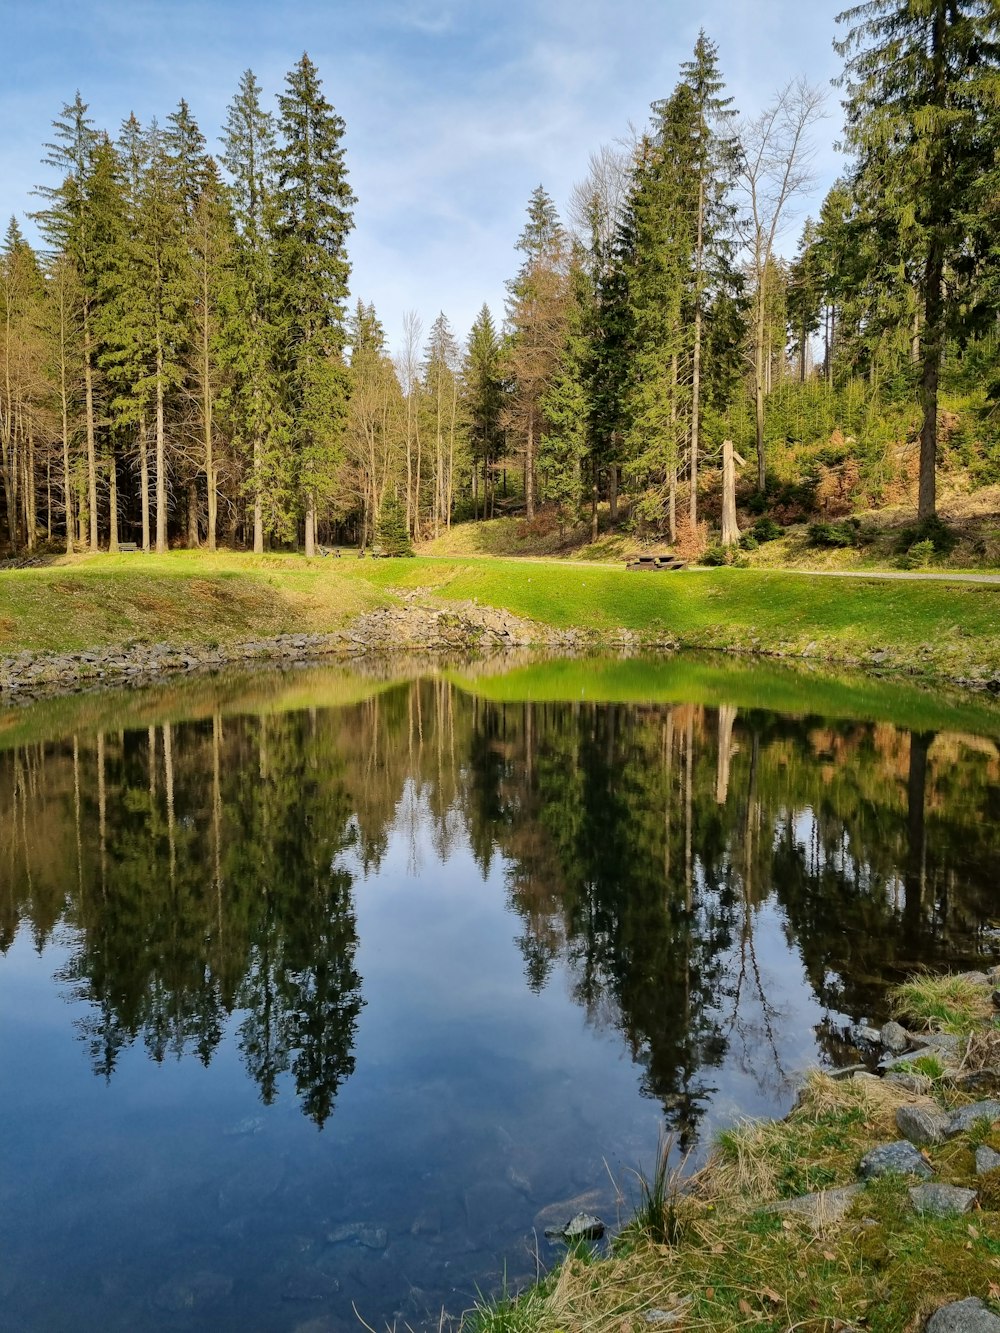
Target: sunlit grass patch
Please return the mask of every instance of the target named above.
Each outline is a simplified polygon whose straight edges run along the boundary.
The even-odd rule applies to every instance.
[[[889,997],[894,1014],[914,1029],[962,1035],[970,1033],[993,1015],[989,992],[983,985],[959,976],[935,976],[929,974],[912,977],[892,990]]]

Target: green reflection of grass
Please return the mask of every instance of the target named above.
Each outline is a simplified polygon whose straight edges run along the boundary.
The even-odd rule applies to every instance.
[[[886,722],[914,731],[963,731],[992,736],[1000,735],[1000,708],[990,697],[895,684],[858,674],[827,675],[813,670],[758,663],[751,665],[707,653],[635,658],[583,657],[538,662],[499,674],[450,672],[452,681],[469,692],[496,702],[697,703],[712,707],[727,704],[744,709],[758,708],[781,713]]]
[[[893,684],[859,674],[829,675],[803,668],[754,662],[753,666],[715,653],[693,653],[668,656],[545,658],[504,671],[501,658],[478,664],[444,665],[440,672],[459,689],[492,702],[578,702],[648,704],[694,703],[712,707],[724,705],[802,716],[887,722],[912,731],[952,731],[1000,738],[1000,707],[988,696]],[[0,749],[72,734],[135,728],[209,717],[214,713],[260,715],[349,706],[432,671],[425,660],[399,658],[374,675],[367,669],[344,664],[228,670],[213,676],[176,677],[162,685],[96,691],[0,709]]]

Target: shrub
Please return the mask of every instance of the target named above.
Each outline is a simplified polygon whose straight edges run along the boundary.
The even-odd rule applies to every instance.
[[[838,548],[856,547],[859,543],[860,525],[856,519],[835,522],[823,522],[810,524],[808,530],[808,540],[810,545],[815,547]]]
[[[753,525],[750,532],[757,543],[765,543],[779,538],[784,535],[784,528],[769,516],[762,516]]]
[[[745,551],[752,551],[758,549],[759,543],[752,529],[746,532],[741,536],[739,544],[741,549]]]
[[[904,554],[899,561],[901,567],[907,569],[925,568],[936,553],[933,541],[928,538],[914,543]]]
[[[902,554],[908,553],[915,545],[929,541],[932,545],[935,554],[944,555],[950,554],[957,544],[959,539],[957,533],[938,516],[933,515],[914,525],[909,525],[901,530],[897,545],[897,551]]]

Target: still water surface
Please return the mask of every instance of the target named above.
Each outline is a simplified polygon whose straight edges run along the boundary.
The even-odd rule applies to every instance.
[[[397,1320],[430,1328],[506,1278],[513,1287],[555,1256],[541,1231],[583,1206],[613,1222],[631,1195],[631,1167],[651,1165],[664,1130],[697,1159],[714,1131],[743,1114],[784,1113],[804,1067],[854,1058],[844,1036],[851,1019],[885,1017],[885,987],[915,965],[971,965],[996,948],[1000,726],[988,710],[956,712],[920,697],[685,664],[594,663],[535,666],[503,676],[407,672],[382,680],[316,669],[0,713],[0,1284],[5,1329],[350,1329]]]

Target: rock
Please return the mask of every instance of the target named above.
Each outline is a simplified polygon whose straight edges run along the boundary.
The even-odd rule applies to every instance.
[[[387,1230],[383,1227],[372,1226],[361,1222],[355,1222],[340,1225],[327,1232],[326,1237],[327,1242],[332,1245],[345,1244],[353,1244],[361,1247],[379,1251],[384,1250],[387,1244]]]
[[[765,1211],[790,1214],[801,1218],[817,1232],[836,1225],[845,1217],[861,1187],[854,1184],[843,1187],[820,1191],[769,1205]]]
[[[872,1179],[891,1173],[903,1175],[914,1174],[929,1180],[933,1174],[932,1168],[912,1144],[906,1139],[889,1144],[881,1145],[871,1150],[862,1158],[859,1168],[859,1173],[864,1180]]]
[[[929,1320],[926,1326],[926,1333],[1000,1333],[1000,1317],[990,1312],[979,1298],[971,1297],[961,1301],[951,1303],[939,1309]]]
[[[219,1193],[219,1206],[224,1212],[237,1213],[252,1211],[275,1192],[283,1181],[285,1170],[283,1161],[275,1157],[268,1157],[245,1167],[222,1186]]]
[[[913,1039],[917,1046],[912,1058],[916,1058],[923,1054],[940,1053],[957,1056],[959,1052],[960,1038],[954,1034],[940,1033],[923,1033]]]
[[[951,1115],[948,1133],[952,1136],[970,1131],[979,1120],[986,1120],[992,1123],[1000,1119],[1000,1101],[989,1099],[974,1103],[960,1109]]]
[[[915,1073],[893,1071],[886,1074],[884,1078],[885,1083],[899,1086],[918,1095],[925,1095],[933,1089],[933,1081],[929,1076]]]
[[[981,985],[985,986],[990,984],[990,978],[987,973],[981,970],[971,970],[957,975],[956,980],[976,985]]]
[[[976,1199],[976,1191],[961,1187],[938,1183],[934,1183],[911,1187],[909,1191],[910,1198],[918,1212],[935,1216],[950,1216],[964,1214],[971,1209]]]
[[[950,1132],[951,1116],[935,1103],[929,1102],[923,1105],[917,1104],[900,1106],[896,1113],[897,1128],[910,1143],[919,1146],[927,1146],[942,1143]]]
[[[910,1034],[896,1021],[888,1021],[881,1029],[879,1034],[881,1043],[887,1050],[897,1055],[903,1054],[911,1044]]]
[[[188,1277],[172,1280],[161,1285],[153,1296],[153,1304],[159,1309],[171,1314],[203,1309],[218,1303],[230,1295],[233,1284],[231,1279],[220,1274],[208,1272],[199,1272]]]
[[[316,1268],[304,1268],[293,1271],[287,1278],[282,1288],[282,1299],[291,1302],[322,1301],[328,1299],[341,1290],[338,1280]]]
[[[225,1137],[233,1137],[250,1136],[259,1133],[263,1127],[263,1121],[261,1117],[254,1116],[244,1118],[224,1130]]]
[[[690,1303],[689,1299],[669,1310],[654,1308],[646,1311],[643,1316],[643,1320],[647,1324],[663,1328],[673,1327],[679,1325],[685,1314]]]
[[[977,1175],[984,1175],[996,1170],[1000,1169],[1000,1154],[987,1146],[981,1145],[976,1149],[975,1156],[976,1171]]]
[[[849,1030],[849,1036],[854,1045],[862,1047],[874,1047],[880,1045],[880,1034],[878,1029],[863,1023],[854,1023]]]
[[[563,1239],[570,1243],[574,1243],[581,1240],[599,1240],[605,1233],[605,1224],[595,1215],[581,1212],[577,1214],[567,1223],[562,1227],[551,1227],[546,1229],[544,1233],[547,1239]]]
[[[991,1001],[994,1007],[1000,1008],[1000,989],[994,989],[991,994]]]

